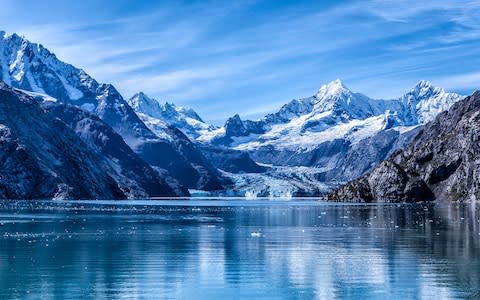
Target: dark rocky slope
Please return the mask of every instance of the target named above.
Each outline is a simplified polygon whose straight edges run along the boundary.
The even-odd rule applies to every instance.
[[[172,195],[183,196],[189,196],[188,190],[182,186],[173,178],[169,176],[166,170],[159,169],[155,170],[135,153],[114,130],[95,115],[72,105],[50,102],[43,102],[41,106],[53,115],[61,120],[69,127],[74,130],[81,139],[94,151],[104,158],[117,172],[119,177],[132,186],[131,190],[143,190],[148,197],[170,196]]]
[[[163,132],[163,136],[157,136],[145,125],[116,89],[111,85],[102,85],[98,92],[101,96],[96,97],[94,101],[98,101],[95,113],[106,123],[119,133],[128,145],[143,159],[148,163],[155,168],[167,170],[170,175],[189,188],[207,190],[217,190],[222,189],[224,183],[228,182],[205,158],[195,144],[190,141],[183,133],[174,127],[166,128]]]
[[[206,144],[200,144],[199,148],[208,161],[217,168],[231,173],[263,173],[269,169],[260,165],[251,159],[248,153],[232,149],[225,147]]]
[[[441,113],[432,121],[426,124],[408,148],[397,152],[377,166],[371,173],[347,184],[325,197],[328,200],[346,201],[379,202],[422,201],[435,200],[439,201],[446,200],[455,201],[476,200],[480,199],[480,92],[478,91],[472,95],[453,105],[449,111]]]
[[[21,92],[13,90],[5,84],[0,82],[0,198],[7,199],[120,199],[135,197],[145,197],[146,193],[131,179],[121,174],[105,159],[94,151],[71,129],[63,122],[41,108],[38,102],[33,98]],[[164,184],[164,192],[168,195],[175,195],[174,190]]]

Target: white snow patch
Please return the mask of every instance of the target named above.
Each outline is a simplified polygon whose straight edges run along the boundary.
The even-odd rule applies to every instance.
[[[58,79],[59,77],[61,81],[71,100],[77,100],[83,97],[83,93],[79,90],[68,83],[65,78],[57,73]]]
[[[197,141],[202,142],[209,142],[215,138],[218,137],[225,136],[225,128],[223,127],[219,128],[217,128],[213,130],[203,130],[199,131],[200,136],[196,139]]]
[[[46,94],[44,90],[39,86],[38,86],[33,77],[32,74],[28,73],[26,73],[26,77],[30,85],[30,86],[34,92],[40,93],[42,94]],[[23,71],[22,72],[23,74]]]
[[[59,101],[55,98],[48,95],[44,93],[41,93],[28,91],[21,89],[14,89],[29,95],[35,98],[39,98],[43,100],[41,101],[48,102],[57,102]]]
[[[81,105],[80,108],[89,112],[93,112],[95,109],[95,105],[91,103],[85,103]]]
[[[172,141],[172,137],[164,131],[168,128],[168,124],[158,119],[154,118],[151,117],[142,113],[137,113],[137,114],[140,118],[151,131],[157,136],[162,139],[169,140],[167,141]]]

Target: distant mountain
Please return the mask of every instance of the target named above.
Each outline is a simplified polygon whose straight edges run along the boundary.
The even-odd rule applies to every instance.
[[[191,139],[194,140],[203,134],[215,129],[216,127],[205,123],[196,112],[192,109],[182,107],[178,107],[174,104],[168,103],[162,104],[158,102],[158,100],[151,98],[142,92],[136,94],[128,100],[129,104],[135,111],[150,129],[160,135],[164,129],[169,126],[174,126],[180,130]]]
[[[237,150],[246,151],[256,162],[280,166],[302,166],[319,168],[323,170],[318,179],[323,182],[346,181],[359,177],[394,151],[402,148],[409,143],[419,130],[419,126],[430,120],[439,113],[464,97],[453,93],[448,93],[426,81],[419,82],[414,88],[399,99],[387,100],[376,100],[350,90],[338,79],[321,87],[317,93],[312,97],[291,101],[274,114],[269,114],[259,121],[244,121],[237,115],[229,119],[222,128],[198,138],[202,142],[227,146]]]
[[[431,122],[426,124],[410,146],[404,150],[400,151],[378,165],[371,173],[340,188],[325,198],[329,200],[373,202],[373,201],[384,202],[421,201],[431,200],[444,201],[448,200],[455,201],[476,200],[480,199],[480,181],[478,175],[480,171],[480,127],[480,91],[455,104],[446,112],[442,112]]]
[[[229,177],[235,182],[235,189],[259,195],[277,194],[304,195],[310,193],[325,192],[325,188],[357,178],[370,170],[374,166],[395,151],[408,145],[421,128],[421,125],[429,121],[463,97],[434,86],[426,81],[421,81],[400,98],[389,100],[376,100],[350,90],[338,79],[321,87],[314,96],[292,101],[282,106],[278,112],[267,115],[259,121],[242,120],[238,114],[229,118],[223,127],[217,128],[204,123],[200,117],[191,118],[181,114],[175,106],[168,104],[163,105],[142,93],[135,95],[129,102],[136,112],[153,132],[161,133],[167,126],[174,125],[202,145],[201,149],[215,166],[230,173]],[[242,153],[248,153],[248,160],[235,163],[228,161],[225,149]],[[238,173],[250,173],[246,167],[241,170],[237,167],[252,165],[251,158],[256,165],[265,164],[269,166],[260,165],[263,169],[253,168],[264,175],[234,175]],[[310,183],[322,187],[315,191],[303,185],[294,184],[296,176],[301,176]],[[250,188],[243,182],[249,182]],[[199,116],[191,110],[194,116]],[[288,167],[292,171],[288,174]]]
[[[155,99],[149,97],[142,92],[134,95],[128,102],[145,124],[158,136],[165,136],[168,140],[170,137],[165,134],[171,127],[176,128],[193,140],[203,135],[207,135],[211,132],[216,130],[218,127],[206,124],[193,109],[181,107],[169,103],[161,104]],[[213,166],[224,171],[236,173],[260,173],[266,171],[265,167],[260,166],[253,161],[247,153],[221,146],[209,144],[201,144],[197,146],[202,153]]]
[[[376,100],[361,94],[352,92],[339,79],[328,84],[322,86],[314,96],[292,101],[285,105],[276,113],[267,115],[259,121],[244,121],[237,115],[227,120],[223,130],[217,130],[217,135],[200,138],[200,140],[220,144],[229,145],[240,149],[256,149],[267,145],[271,145],[278,148],[284,145],[307,148],[322,141],[331,140],[329,133],[335,136],[346,134],[350,128],[359,129],[368,127],[368,132],[361,130],[364,135],[354,134],[349,134],[349,140],[367,135],[380,124],[380,130],[403,126],[413,126],[426,123],[435,117],[438,113],[447,109],[454,103],[464,97],[453,93],[448,93],[426,81],[419,82],[414,88],[399,99],[387,100]],[[372,128],[373,123],[377,123]]]
[[[117,162],[114,157],[108,157],[100,154],[101,151],[95,151],[92,147],[97,142],[87,143],[63,122],[50,113],[42,109],[37,101],[32,97],[24,93],[14,90],[0,82],[0,162],[0,198],[15,199],[108,199],[144,198],[155,192],[168,196],[174,196],[178,195],[172,186],[160,179],[158,175],[146,166],[137,166],[142,169],[136,172],[133,166],[128,167],[125,162]],[[107,135],[95,137],[97,141],[103,138],[103,142],[109,142],[113,135],[107,131]],[[85,126],[85,135],[89,135],[88,130],[93,128]]]
[[[112,85],[98,83],[84,71],[58,60],[55,55],[42,46],[31,42],[15,34],[10,35],[0,32],[0,79],[11,86],[36,93],[48,95],[64,103],[69,103],[96,114],[119,134],[131,148],[153,167],[166,170],[181,183],[190,188],[212,190],[222,188],[225,179],[221,177],[220,173],[204,158],[202,154],[188,138],[179,132],[165,129],[159,137],[149,129]]]

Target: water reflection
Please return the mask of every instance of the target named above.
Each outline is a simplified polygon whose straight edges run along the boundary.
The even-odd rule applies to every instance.
[[[245,202],[231,206],[218,203],[214,206],[168,206],[68,204],[45,202],[33,204],[26,202],[0,202],[0,298],[120,298],[248,298],[326,299],[339,298],[376,299],[395,298],[449,298],[480,297],[480,235],[479,206],[474,204],[432,205],[330,205],[315,203],[264,204]]]

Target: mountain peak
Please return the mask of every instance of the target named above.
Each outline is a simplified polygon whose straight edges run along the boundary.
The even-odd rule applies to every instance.
[[[429,88],[433,86],[431,82],[426,80],[422,80],[418,82],[415,86],[415,87],[422,88]]]
[[[315,101],[313,109],[316,113],[323,113],[329,111],[333,111],[338,115],[342,115],[357,119],[364,119],[374,114],[373,113],[370,103],[371,99],[361,94],[354,93],[345,86],[341,80],[338,79],[322,86],[315,96]]]
[[[139,98],[144,99],[149,97],[143,92],[141,91],[137,93],[132,96],[132,98]]]
[[[420,98],[429,97],[433,94],[438,94],[446,92],[441,88],[436,87],[429,81],[425,80],[421,80],[406,94],[414,95]]]
[[[337,102],[340,98],[349,97],[353,94],[343,83],[339,78],[329,83],[324,85],[320,88],[315,96],[319,102]]]
[[[249,133],[245,126],[244,122],[243,122],[238,114],[233,115],[235,116],[229,118],[224,125],[225,131],[226,136],[245,136]]]
[[[158,101],[152,98],[151,98],[143,92],[139,92],[134,95],[127,101],[130,106],[137,112],[141,112],[150,116],[158,117],[157,116],[161,115],[162,110],[160,105]]]
[[[453,93],[448,93],[443,89],[435,86],[430,82],[425,80],[421,80],[409,91],[400,99],[405,108],[405,116],[407,124],[422,124],[432,120],[437,115],[442,111],[448,110],[453,104],[463,98],[463,96]]]
[[[444,89],[436,87],[430,82],[426,80],[421,80],[409,91],[403,96],[404,99],[408,99],[411,103],[411,101],[417,102],[442,94],[446,93]]]
[[[133,107],[145,105],[152,105],[157,103],[157,101],[155,99],[151,98],[143,92],[139,92],[135,94],[127,101],[132,107]]]
[[[317,93],[318,96],[324,97],[330,95],[338,95],[345,92],[350,90],[343,84],[343,82],[339,79],[335,79],[337,80],[332,81],[327,84],[321,86],[321,87]]]

